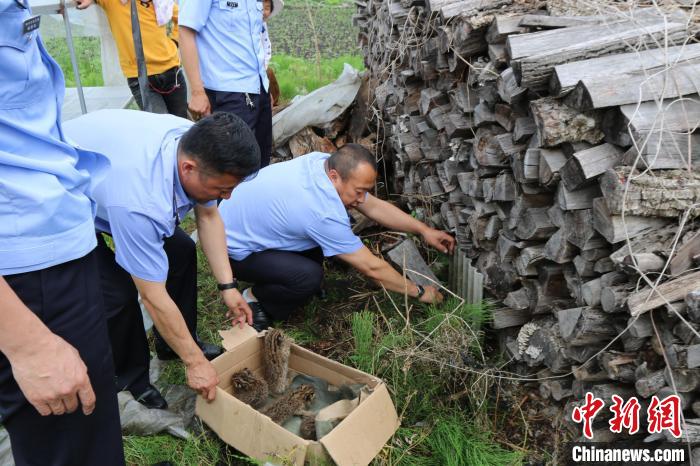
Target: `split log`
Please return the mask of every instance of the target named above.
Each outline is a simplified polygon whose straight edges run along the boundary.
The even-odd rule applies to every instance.
[[[550,93],[554,96],[562,97],[570,91],[582,80],[591,79],[601,76],[609,77],[622,74],[652,69],[662,66],[667,66],[688,61],[700,60],[700,44],[686,44],[682,46],[637,51],[630,53],[608,55],[587,60],[576,61],[555,66],[550,86]]]
[[[497,330],[508,328],[521,326],[532,319],[531,312],[527,309],[519,309],[519,310],[508,308],[504,308],[502,309],[496,309],[492,311],[492,327]]]
[[[545,147],[553,147],[566,142],[573,142],[584,141],[594,144],[600,142],[604,137],[603,132],[599,129],[597,120],[595,115],[582,113],[568,107],[554,99],[546,97],[530,102],[530,109],[535,122],[540,143]]]
[[[575,190],[569,190],[564,183],[559,183],[557,190],[557,201],[559,206],[564,210],[571,211],[582,209],[591,209],[593,205],[593,200],[602,195],[599,186],[595,184]]]
[[[622,153],[620,149],[610,144],[606,143],[589,149],[575,153],[560,170],[560,175],[562,180],[568,189],[573,191],[580,188],[586,184],[591,182],[598,176],[617,165]]]
[[[646,44],[640,48],[654,48],[657,42],[667,40],[672,44],[681,44],[687,36],[687,26],[683,17],[676,17],[677,21],[668,21],[662,17],[650,15],[644,19],[636,17],[633,21],[629,20],[614,21],[607,24],[589,25],[509,36],[506,43],[512,66],[523,87],[527,87],[537,91],[546,89],[554,68],[557,65],[621,51],[629,50],[629,44],[639,45]]]
[[[602,288],[600,298],[600,303],[602,308],[605,312],[612,313],[623,312],[626,310],[625,306],[627,299],[634,287],[630,285],[615,285]]]
[[[676,63],[667,68],[650,69],[611,76],[607,74],[593,77],[584,77],[567,96],[564,100],[567,105],[581,111],[631,104],[647,101],[655,101],[664,98],[673,98],[696,93],[700,87],[700,80],[698,76],[700,69],[700,63]],[[667,82],[673,83],[670,87]]]
[[[700,272],[693,272],[693,273],[668,281],[657,286],[655,291],[647,287],[630,295],[627,302],[628,307],[632,316],[637,316],[647,311],[663,305],[667,302],[672,302],[684,298],[687,294],[695,289],[700,279]]]
[[[687,393],[692,392],[700,387],[700,369],[674,369],[666,367],[664,371],[664,377],[667,384],[671,387],[675,387],[678,392]]]
[[[635,371],[638,367],[637,360],[637,355],[633,353],[622,353],[615,351],[606,351],[598,356],[599,364],[607,373],[611,380],[628,383],[636,383]]]
[[[542,207],[538,208],[530,208],[525,211],[517,227],[515,232],[518,238],[525,240],[543,240],[549,238],[556,230],[556,226],[552,224],[547,213],[548,207]]]
[[[629,238],[630,239],[662,227],[669,222],[665,219],[632,215],[625,215],[624,219],[619,215],[613,215],[608,208],[606,200],[602,198],[593,199],[593,223],[594,227],[609,243],[614,244]]]
[[[596,232],[593,225],[593,212],[589,209],[580,209],[572,212],[567,218],[569,222],[571,222],[568,232],[567,240],[579,248],[584,249],[590,240],[596,236]]]
[[[561,336],[570,346],[577,346],[594,345],[607,342],[617,334],[616,330],[611,323],[610,316],[603,313],[596,309],[587,307],[580,307],[569,309],[561,310],[557,312],[557,317],[559,324]]]
[[[540,149],[531,149],[539,151],[539,171],[538,175],[539,181],[543,186],[552,187],[556,185],[560,179],[559,174],[560,169],[565,165],[567,158],[560,150]]]
[[[519,25],[522,16],[520,15],[509,16],[503,15],[496,15],[491,24],[486,34],[486,39],[489,44],[504,43],[509,35],[527,32],[526,28]]]
[[[584,25],[595,25],[600,24],[606,21],[609,21],[613,18],[602,16],[553,16],[534,14],[527,14],[522,17],[519,24],[524,27],[550,29],[555,28],[565,28]]]
[[[559,228],[549,239],[545,245],[544,256],[547,259],[559,264],[563,264],[571,261],[576,256],[578,249],[571,243],[567,239],[567,234],[565,230]]]
[[[664,377],[664,373],[663,369],[658,371],[652,372],[643,376],[638,377],[635,383],[635,388],[638,395],[643,398],[649,398],[666,385]]]
[[[629,167],[620,167],[614,170],[607,170],[600,179],[601,190],[611,213],[618,214],[623,210],[623,198],[626,214],[653,217],[677,218],[689,210],[692,216],[700,215],[700,208],[696,204],[700,203],[700,174],[691,172],[677,170],[659,171],[652,174],[639,174],[631,173]]]

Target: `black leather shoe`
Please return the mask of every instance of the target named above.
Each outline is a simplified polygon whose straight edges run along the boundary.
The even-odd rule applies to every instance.
[[[320,300],[325,301],[328,297],[325,287],[321,287],[316,293],[316,295],[319,299]]]
[[[259,332],[268,328],[271,324],[270,318],[267,314],[263,309],[259,302],[249,302],[248,304],[252,310],[253,318],[253,328]]]
[[[207,360],[211,360],[217,357],[223,353],[223,348],[213,344],[203,342],[198,340],[197,343]],[[158,358],[163,361],[174,360],[179,359],[178,355],[167,345],[160,345],[156,344],[156,353]]]
[[[223,348],[217,345],[209,343],[198,341],[198,344],[207,360],[212,360],[219,356],[223,353]]]
[[[158,390],[153,385],[149,385],[147,389],[140,394],[136,394],[132,392],[132,394],[137,401],[146,407],[150,409],[167,409],[168,407],[167,401],[165,399]]]

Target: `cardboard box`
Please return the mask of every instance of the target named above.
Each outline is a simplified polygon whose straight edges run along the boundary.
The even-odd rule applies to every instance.
[[[262,352],[263,340],[255,330],[247,326],[221,332],[224,347],[227,351],[212,362],[220,378],[216,399],[210,403],[198,396],[196,406],[196,413],[222,440],[250,457],[260,460],[269,460],[278,464],[328,464],[331,460],[340,466],[368,465],[399,427],[398,417],[387,387],[382,380],[316,354],[297,345],[292,345],[289,368],[302,374],[321,378],[335,386],[358,383],[366,384],[371,390],[371,394],[361,400],[358,406],[328,434],[318,441],[309,441],[296,436],[232,395],[230,379],[233,373],[245,367],[257,373],[261,373],[263,366]]]

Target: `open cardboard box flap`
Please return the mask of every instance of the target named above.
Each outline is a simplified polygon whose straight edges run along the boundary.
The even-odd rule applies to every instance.
[[[400,423],[386,385],[377,378],[319,355],[294,344],[289,366],[297,372],[324,378],[333,385],[352,382],[366,383],[372,394],[363,398],[359,406],[319,442],[308,441],[294,435],[228,393],[228,379],[234,369],[240,369],[243,363],[260,357],[251,355],[262,348],[261,342],[258,347],[250,340],[262,336],[249,326],[220,331],[226,352],[213,362],[222,379],[214,402],[208,403],[198,396],[196,413],[226,442],[249,456],[265,460],[271,453],[282,455],[300,465],[311,459],[320,452],[340,466],[368,465],[398,428]]]

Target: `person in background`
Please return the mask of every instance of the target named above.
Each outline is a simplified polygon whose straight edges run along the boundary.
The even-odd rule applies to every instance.
[[[254,132],[261,154],[261,167],[268,166],[272,150],[272,111],[268,88],[269,82],[265,68],[265,54],[261,39],[263,27],[263,0],[212,1],[208,0],[180,0],[180,47],[183,64],[191,90],[189,106],[193,118],[197,119],[217,111],[231,112],[243,119]]]
[[[260,332],[274,320],[284,320],[320,290],[323,279],[323,258],[334,256],[347,263],[388,290],[406,294],[426,303],[442,301],[443,297],[435,287],[418,285],[405,278],[383,259],[374,255],[352,231],[346,208],[354,208],[386,228],[420,235],[426,243],[444,253],[453,253],[456,240],[447,233],[431,228],[393,205],[370,194],[376,182],[377,170],[374,156],[365,148],[356,144],[347,144],[333,154],[315,152],[284,162],[274,164],[260,171],[257,177],[241,185],[233,196],[220,204],[219,209],[226,228],[228,254],[237,279],[254,284],[243,292],[243,297],[250,305],[253,315],[253,327]]]
[[[168,113],[187,119],[187,89],[178,54],[178,7],[174,0],[137,0],[137,6],[148,79],[148,88],[145,93],[150,105],[150,110],[155,113]],[[77,9],[86,9],[95,2],[104,10],[119,52],[120,65],[133,96],[140,109],[144,110],[138,79],[138,67],[132,31],[130,0],[76,0]],[[172,28],[168,32],[168,25],[172,20]]]
[[[265,53],[265,66],[269,82],[269,91],[272,108],[279,103],[280,89],[273,69],[269,67],[272,55],[272,48],[269,36],[267,21],[275,15],[280,13],[284,6],[283,0],[263,0],[263,29],[261,35],[261,39]]]
[[[9,435],[15,465],[89,466],[93,465],[122,466],[124,461],[117,397],[113,381],[114,373],[95,254],[93,185],[101,179],[109,164],[103,155],[75,148],[65,137],[60,122],[65,85],[61,69],[48,54],[38,34],[38,17],[32,17],[26,1],[0,0],[0,153],[0,418]]]

